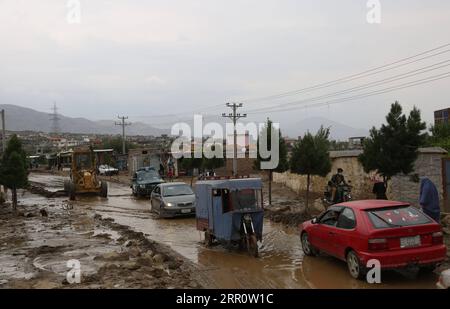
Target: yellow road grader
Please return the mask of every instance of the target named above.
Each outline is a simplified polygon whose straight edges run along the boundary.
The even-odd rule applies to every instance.
[[[96,156],[92,148],[77,148],[72,152],[70,178],[64,182],[64,189],[69,196],[70,200],[74,200],[76,195],[81,194],[96,194],[106,198],[108,194],[108,186],[107,182],[98,180],[97,171]]]

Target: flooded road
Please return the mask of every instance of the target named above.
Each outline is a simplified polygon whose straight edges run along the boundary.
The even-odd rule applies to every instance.
[[[218,288],[399,288],[435,288],[437,277],[432,273],[407,274],[391,271],[382,273],[382,284],[374,285],[352,279],[348,273],[346,264],[331,257],[323,256],[314,258],[304,257],[298,235],[294,229],[288,229],[267,220],[264,223],[263,241],[260,247],[260,257],[256,259],[249,256],[243,252],[229,251],[219,246],[211,248],[205,248],[202,243],[203,235],[195,229],[195,218],[167,219],[159,219],[150,213],[150,204],[148,199],[137,199],[132,196],[130,188],[124,185],[111,182],[109,186],[109,199],[90,196],[78,196],[74,206],[93,210],[103,216],[114,219],[117,223],[131,227],[135,231],[142,232],[149,238],[167,245],[200,266],[200,271],[204,272]],[[37,182],[49,184],[50,189],[62,189],[63,177],[41,174],[31,174],[29,180]]]

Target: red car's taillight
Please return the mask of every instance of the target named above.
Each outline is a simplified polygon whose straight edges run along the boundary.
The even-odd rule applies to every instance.
[[[435,245],[443,244],[443,233],[441,232],[436,232],[432,234],[432,244]]]
[[[383,238],[378,238],[376,239],[369,239],[368,244],[368,249],[372,251],[376,251],[387,250],[388,248],[388,243],[387,239]]]

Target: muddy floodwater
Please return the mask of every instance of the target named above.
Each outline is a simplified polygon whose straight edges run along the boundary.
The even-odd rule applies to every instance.
[[[149,212],[150,204],[148,199],[137,199],[132,196],[130,188],[122,184],[109,182],[109,199],[90,196],[78,196],[74,206],[93,210],[103,216],[113,218],[117,223],[131,227],[135,231],[142,232],[149,238],[167,245],[199,266],[200,271],[204,272],[218,288],[434,288],[438,277],[432,273],[426,273],[387,271],[382,273],[382,284],[374,285],[352,279],[349,275],[345,263],[330,257],[322,256],[313,258],[304,257],[298,235],[294,229],[289,229],[266,220],[264,224],[263,240],[260,246],[260,258],[252,258],[243,252],[229,251],[219,246],[211,248],[205,248],[202,243],[203,235],[195,229],[195,218],[167,219],[159,219]],[[63,177],[43,174],[32,174],[29,180],[47,184],[50,190],[62,189]]]

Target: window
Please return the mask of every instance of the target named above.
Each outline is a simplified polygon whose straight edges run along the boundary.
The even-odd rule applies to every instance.
[[[411,206],[402,206],[398,207],[393,207],[389,208],[377,209],[367,211],[368,216],[375,228],[390,228],[399,227],[412,226],[431,223],[432,221],[417,209]]]
[[[154,192],[156,194],[160,194],[160,186],[156,186],[158,187],[155,187]]]
[[[258,197],[258,190],[250,189],[240,189],[242,190],[232,191],[231,195],[232,199],[232,203],[234,207],[235,210],[244,210],[242,211],[255,210],[262,206],[260,206],[260,200]]]
[[[338,220],[337,225],[338,228],[347,229],[354,229],[356,226],[356,219],[353,210],[349,208],[345,208],[340,215]]]
[[[340,213],[340,211],[336,209],[329,209],[320,219],[320,223],[326,225],[332,226],[336,226],[337,224]]]
[[[164,187],[164,196],[168,197],[171,196],[191,195],[195,194],[194,193],[189,185],[170,185]]]

